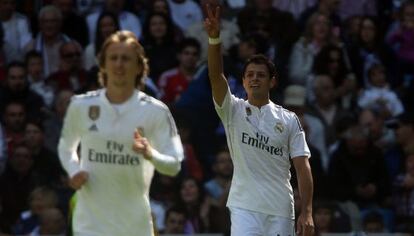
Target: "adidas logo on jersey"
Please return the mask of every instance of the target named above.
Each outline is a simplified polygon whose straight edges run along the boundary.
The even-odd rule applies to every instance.
[[[92,124],[92,125],[89,129],[89,131],[98,131],[98,129],[96,125],[97,124]]]

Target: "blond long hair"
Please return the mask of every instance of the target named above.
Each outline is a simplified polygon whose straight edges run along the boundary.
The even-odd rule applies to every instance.
[[[106,55],[107,48],[114,43],[120,43],[124,42],[128,44],[133,46],[137,56],[137,61],[138,65],[142,67],[141,71],[137,76],[135,82],[135,86],[138,88],[143,88],[144,82],[145,84],[145,79],[148,74],[149,70],[148,61],[147,57],[145,56],[145,52],[143,46],[139,42],[135,34],[129,31],[117,31],[107,38],[103,44],[99,53],[97,57],[98,61],[99,69],[99,82],[101,86],[105,87],[107,83],[107,75],[105,71],[104,71]]]

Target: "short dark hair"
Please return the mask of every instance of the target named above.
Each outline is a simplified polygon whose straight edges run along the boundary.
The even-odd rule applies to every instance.
[[[179,206],[174,205],[167,209],[167,210],[165,214],[165,220],[166,222],[168,218],[172,212],[175,212],[181,214],[185,217],[187,217],[187,214],[184,208]]]
[[[201,49],[201,45],[200,45],[199,41],[194,38],[190,37],[189,37],[181,40],[178,45],[178,53],[181,53],[184,49],[188,47],[192,47],[196,48],[199,54],[200,54]]]
[[[35,58],[39,58],[43,60],[42,54],[38,51],[36,50],[33,50],[29,51],[27,54],[26,52],[25,59],[25,63],[27,67],[28,65],[29,60]]]
[[[269,58],[262,54],[256,54],[251,57],[248,60],[245,64],[243,68],[242,74],[242,78],[246,77],[245,76],[245,73],[248,66],[248,65],[253,64],[264,65],[267,67],[269,74],[269,79],[273,78],[274,76],[276,79],[277,73],[276,68],[274,64]]]
[[[25,70],[23,71],[26,71],[26,67],[25,64],[19,61],[13,61],[9,63],[6,68],[6,75],[8,76],[11,69],[12,68],[16,67],[20,67],[21,68]]]

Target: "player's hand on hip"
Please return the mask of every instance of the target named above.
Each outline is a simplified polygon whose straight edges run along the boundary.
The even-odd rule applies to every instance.
[[[79,171],[73,176],[69,179],[69,183],[70,187],[71,187],[76,190],[80,189],[87,181],[89,177],[89,176],[88,172],[84,171]]]
[[[300,215],[297,222],[297,227],[296,234],[299,236],[312,236],[314,233],[314,226],[313,219],[311,214],[300,214]]]
[[[138,129],[136,129],[134,133],[134,142],[133,147],[132,147],[134,151],[140,154],[142,154],[145,159],[150,160],[152,159],[152,148],[147,139],[140,134]]]
[[[208,3],[205,5],[206,17],[204,21],[204,26],[207,33],[210,38],[218,38],[220,34],[220,6],[219,6],[215,4]]]

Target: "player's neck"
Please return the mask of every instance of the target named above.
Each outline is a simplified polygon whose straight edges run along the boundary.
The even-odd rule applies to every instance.
[[[250,104],[259,108],[260,109],[261,107],[266,105],[269,104],[269,100],[268,96],[267,98],[261,98],[261,99],[249,97],[248,100],[249,104]]]
[[[120,104],[125,102],[131,97],[134,92],[134,88],[126,89],[120,89],[108,87],[105,94],[110,103],[116,104]]]

